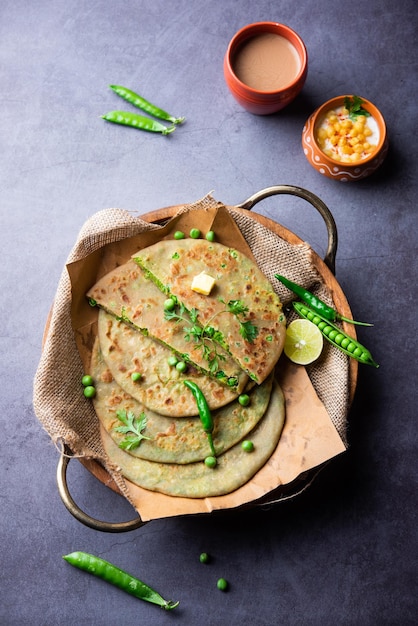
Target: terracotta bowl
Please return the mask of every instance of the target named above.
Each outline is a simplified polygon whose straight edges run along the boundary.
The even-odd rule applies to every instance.
[[[343,106],[346,96],[342,95],[327,101],[310,116],[303,129],[302,138],[302,146],[308,162],[322,175],[343,182],[355,181],[367,177],[377,170],[385,159],[388,149],[388,144],[385,121],[379,110],[370,102],[363,98],[361,107],[370,114],[373,126],[377,137],[373,137],[369,142],[375,144],[370,154],[355,162],[344,162],[325,153],[319,144],[320,140],[318,131],[327,113]],[[354,96],[348,96],[351,100]]]
[[[245,26],[235,34],[228,46],[224,59],[224,75],[226,83],[233,96],[242,107],[251,113],[259,115],[266,115],[274,113],[284,108],[299,94],[306,80],[308,65],[308,57],[305,44],[297,33],[287,26],[276,22],[259,22]],[[238,55],[242,52],[243,46],[252,39],[265,34],[275,34],[285,38],[293,46],[292,50],[296,50],[298,58],[296,72],[287,82],[278,88],[262,90],[244,83],[236,74],[237,62]]]

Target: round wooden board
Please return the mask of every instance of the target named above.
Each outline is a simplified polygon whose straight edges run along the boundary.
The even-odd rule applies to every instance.
[[[312,255],[314,264],[324,283],[332,293],[335,305],[339,312],[344,316],[350,318],[352,314],[347,300],[334,275],[323,260],[313,250]],[[260,214],[240,208],[234,206],[230,208],[243,214],[248,215],[283,239],[292,244],[296,245],[305,243],[298,236],[278,223]],[[120,495],[119,488],[101,464],[94,460],[80,458],[79,460],[85,468],[101,482]],[[163,224],[173,217],[181,207],[177,206],[171,206],[141,215],[141,219],[150,223]],[[353,400],[357,383],[358,367],[358,362],[350,358],[349,373],[350,405]],[[351,337],[356,338],[355,328],[350,324],[344,324],[344,329]],[[44,340],[48,333],[49,323],[49,318],[45,324]]]

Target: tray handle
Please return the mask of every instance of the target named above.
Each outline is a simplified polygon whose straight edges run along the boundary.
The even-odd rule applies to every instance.
[[[328,236],[328,244],[327,251],[324,258],[324,262],[335,276],[335,265],[338,240],[337,229],[335,221],[332,214],[328,208],[320,198],[311,192],[300,187],[289,185],[276,185],[261,190],[252,195],[244,202],[236,206],[246,210],[250,210],[260,201],[268,197],[281,194],[288,194],[296,196],[306,200],[320,213],[326,225]]]
[[[59,495],[68,511],[79,521],[85,525],[95,530],[114,533],[130,531],[139,528],[145,524],[139,516],[129,521],[116,523],[97,520],[84,512],[80,508],[75,502],[70,493],[67,482],[67,470],[69,462],[73,456],[70,449],[65,445],[60,457],[57,469],[57,479]]]

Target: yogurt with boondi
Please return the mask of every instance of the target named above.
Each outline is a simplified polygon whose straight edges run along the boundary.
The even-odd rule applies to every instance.
[[[316,127],[315,132],[315,139],[320,149],[331,159],[344,163],[357,163],[371,156],[376,151],[379,141],[379,130],[377,122],[372,115],[363,109],[358,113],[351,113],[346,105],[328,111]]]

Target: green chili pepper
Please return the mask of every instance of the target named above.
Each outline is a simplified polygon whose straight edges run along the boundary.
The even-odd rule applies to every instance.
[[[158,605],[166,610],[170,610],[178,606],[179,602],[166,601],[161,595],[143,582],[110,563],[96,556],[83,552],[77,551],[62,557],[72,565],[82,570],[92,574],[108,582],[134,596],[145,601]]]
[[[327,340],[333,345],[341,350],[346,354],[362,363],[378,368],[379,366],[374,360],[369,352],[365,347],[345,333],[338,327],[332,324],[331,322],[303,304],[299,302],[293,302],[293,307],[300,316],[310,321],[316,325]]]
[[[342,316],[334,309],[321,300],[316,296],[301,286],[278,274],[275,274],[275,277],[294,293],[321,316],[330,321],[335,321],[339,320],[354,324],[365,326],[372,326],[372,324],[356,321]]]
[[[189,380],[185,380],[184,383],[191,391],[196,401],[200,419],[203,426],[204,430],[207,435],[212,454],[216,457],[213,441],[212,434],[214,426],[211,412],[206,399],[203,393],[199,387],[195,382]]]
[[[156,118],[168,121],[174,124],[181,124],[186,119],[183,117],[176,118],[162,109],[154,105],[133,91],[122,86],[116,85],[110,85],[110,88],[118,95],[130,103]]]
[[[102,116],[103,119],[110,122],[132,127],[150,132],[159,133],[163,135],[167,135],[171,133],[176,129],[175,125],[168,127],[156,121],[144,116],[129,112],[121,111],[112,111]]]

